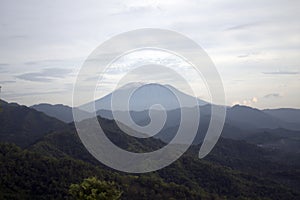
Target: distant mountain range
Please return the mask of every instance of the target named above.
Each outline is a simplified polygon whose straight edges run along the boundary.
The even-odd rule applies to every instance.
[[[252,129],[263,128],[285,128],[293,130],[300,130],[300,109],[293,109],[289,108],[260,110],[246,106],[236,105],[235,106],[227,108],[227,122],[237,123],[240,128]],[[144,111],[148,111],[150,105],[157,103],[160,103],[169,111],[178,109],[180,106],[176,100],[174,100],[174,96],[168,92],[166,88],[169,87],[180,97],[184,99],[194,98],[180,91],[169,85],[165,86],[157,84],[130,83],[114,91],[114,95],[124,97],[133,87],[141,86],[137,93],[133,95],[129,103],[129,110],[133,113],[141,113]],[[72,108],[68,106],[60,104],[53,105],[44,103],[31,106],[33,108],[55,118],[68,123],[73,121]],[[111,102],[113,93],[111,93],[95,101],[95,107],[98,114],[108,118],[112,118],[111,109]],[[94,102],[91,102],[75,108],[82,113],[83,119],[90,117],[93,110]],[[209,103],[199,99],[198,103],[200,107],[200,111],[206,115],[210,115],[210,110]],[[124,111],[123,109],[118,111]]]
[[[222,133],[222,137],[233,139],[244,140],[262,147],[280,149],[287,151],[291,151],[300,152],[300,124],[299,120],[300,113],[300,109],[274,109],[260,110],[246,106],[236,105],[232,107],[227,107],[227,114],[224,128]],[[166,92],[166,86],[162,86],[157,84],[142,85],[138,95],[134,96],[131,105],[130,114],[134,122],[140,125],[145,125],[150,122],[148,106],[161,102],[167,110],[167,120],[163,128],[155,137],[165,142],[169,142],[173,138],[177,131],[180,121],[180,109],[178,102],[174,101],[174,96]],[[48,115],[56,118],[62,121],[69,123],[73,121],[72,112],[72,108],[68,106],[59,104],[57,105],[43,104],[39,104],[31,107]],[[210,119],[211,105],[205,101],[199,100],[200,118],[198,133],[193,144],[198,144],[202,142],[206,132]],[[97,115],[107,119],[114,119],[110,106],[110,102],[113,94],[110,94],[95,101],[97,111]],[[92,116],[87,110],[92,106],[92,102],[76,108],[81,115],[83,120]],[[116,90],[117,95],[122,95],[131,90],[130,86],[137,87],[132,83]],[[176,94],[184,98],[192,98],[192,97],[173,88]],[[159,115],[161,111],[156,111],[156,115]],[[126,111],[119,110],[115,113]],[[192,108],[180,108],[187,110]],[[192,120],[190,119],[182,119],[185,120]],[[142,98],[144,94],[146,97]]]
[[[43,104],[39,104],[31,106],[31,108],[44,113],[48,115],[49,116],[54,117],[64,122],[68,123],[73,122],[73,118],[72,107],[61,104],[51,105],[52,104],[41,103]],[[87,118],[91,117],[91,113],[75,108],[80,114],[81,117],[82,115],[82,119],[81,120],[87,119]]]
[[[221,138],[211,153],[204,159],[200,160],[197,156],[202,135],[209,121],[210,113],[210,104],[203,105],[201,114],[200,129],[194,144],[180,159],[171,165],[156,172],[139,175],[120,173],[110,169],[100,163],[89,154],[78,137],[73,123],[66,124],[62,121],[31,108],[13,103],[1,101],[0,126],[0,199],[68,199],[67,191],[71,183],[77,183],[90,176],[97,176],[102,180],[115,181],[123,192],[122,199],[146,199],[150,196],[156,199],[286,199],[299,199],[299,169],[300,165],[299,138],[299,132],[280,128],[274,126],[272,119],[276,122],[283,122],[269,115],[262,111],[246,107],[237,106],[230,108],[229,115],[233,120],[226,121],[222,136],[227,138]],[[172,135],[143,139],[131,137],[120,130],[114,120],[98,117],[99,122],[110,140],[121,148],[135,152],[148,152],[160,148],[165,145],[164,140],[168,140]],[[179,109],[168,110],[169,117],[167,125],[162,132],[167,134],[176,131]],[[237,127],[241,121],[240,110],[252,117],[261,117],[256,122],[246,126]],[[132,113],[141,124],[147,122],[146,111],[132,111]],[[274,129],[265,128],[261,125],[260,120],[266,120]],[[103,110],[99,113],[112,114],[107,110]],[[71,110],[67,109],[57,109],[53,114],[61,110]],[[257,127],[254,129],[247,129],[253,125]],[[55,107],[67,107],[60,105],[54,106]],[[48,112],[53,107],[49,105]],[[246,119],[241,120],[246,123]]]
[[[300,123],[300,110],[298,109],[284,108],[281,108],[277,109],[266,109],[262,111],[274,117],[282,120],[286,122],[293,123]]]

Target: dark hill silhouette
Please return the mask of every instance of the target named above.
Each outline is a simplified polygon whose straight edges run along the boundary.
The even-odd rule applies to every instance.
[[[5,142],[11,142],[16,144],[22,147],[25,147],[29,145],[42,138],[46,134],[53,131],[58,130],[67,129],[68,125],[57,119],[44,114],[44,113],[35,110],[27,107],[19,105],[15,103],[8,103],[1,100],[1,107],[2,109],[0,113],[0,141]]]
[[[139,175],[134,175],[117,172],[106,167],[93,158],[84,147],[78,137],[73,123],[67,124],[28,107],[2,102],[3,110],[0,114],[1,120],[1,136],[0,141],[6,144],[0,144],[0,198],[7,199],[63,199],[68,198],[67,190],[71,183],[77,183],[89,176],[96,176],[102,180],[115,181],[123,191],[122,199],[146,199],[150,196],[159,199],[173,198],[178,199],[253,199],[298,199],[300,194],[298,189],[299,179],[295,178],[299,176],[299,155],[294,152],[287,153],[272,149],[265,149],[253,144],[242,141],[221,138],[212,152],[203,160],[198,159],[199,144],[191,147],[181,158],[171,165],[156,172]],[[140,139],[129,136],[121,131],[113,120],[98,117],[99,121],[107,135],[113,143],[124,149],[136,152],[147,152],[162,147],[166,143],[154,138]],[[18,144],[26,149],[21,149],[7,142]],[[240,130],[229,128],[228,132],[237,132]]]

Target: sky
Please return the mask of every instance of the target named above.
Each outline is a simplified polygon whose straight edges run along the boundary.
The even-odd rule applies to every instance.
[[[36,0],[17,1],[13,0],[0,0],[0,83],[2,87],[1,96],[4,100],[30,106],[36,104],[44,102],[54,104],[72,105],[72,93],[77,74],[86,59],[92,51],[105,41],[118,34],[128,31],[141,28],[156,28],[172,30],[180,33],[190,38],[199,44],[208,54],[214,63],[223,82],[226,98],[226,105],[242,104],[262,109],[283,107],[300,108],[300,0],[268,0],[262,1],[254,0],[236,1],[230,0],[226,1],[174,0],[157,1],[157,0],[140,1],[120,0],[75,1],[51,0],[40,1]],[[113,83],[120,77],[122,70],[112,70],[107,76],[101,89],[106,93],[110,91]],[[139,60],[138,55],[123,59],[123,65]],[[200,93],[198,97],[207,99],[206,92]],[[151,58],[157,54],[148,52]],[[166,73],[161,79],[167,79]],[[194,88],[199,86],[194,82]],[[145,75],[145,82],[149,81]],[[142,58],[147,59],[144,54]]]

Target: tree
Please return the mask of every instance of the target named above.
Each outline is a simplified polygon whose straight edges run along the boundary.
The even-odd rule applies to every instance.
[[[90,178],[86,178],[82,183],[78,184],[71,184],[70,189],[69,187],[69,192],[74,199],[79,200],[119,200],[123,192],[118,189],[117,188],[114,182],[110,182],[102,181],[98,180],[95,176]]]

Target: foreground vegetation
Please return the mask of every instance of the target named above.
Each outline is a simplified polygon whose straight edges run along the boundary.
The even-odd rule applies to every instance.
[[[178,160],[169,166],[155,172],[143,174],[131,174],[118,172],[101,164],[90,155],[82,144],[77,135],[73,124],[66,124],[27,107],[5,103],[3,107],[3,111],[0,117],[0,199],[92,199],[111,199],[118,198],[126,200],[161,199],[253,199],[286,199],[291,200],[300,198],[300,155],[291,153],[287,154],[273,150],[267,150],[245,142],[226,139],[219,140],[213,151],[205,159],[199,160],[197,154],[200,146],[193,146]],[[114,121],[98,118],[105,132],[112,142],[121,148],[136,152],[144,152],[159,148],[165,144],[159,140],[151,138],[145,139],[139,139],[131,137],[121,132],[117,127]],[[18,125],[14,125],[17,119]]]

